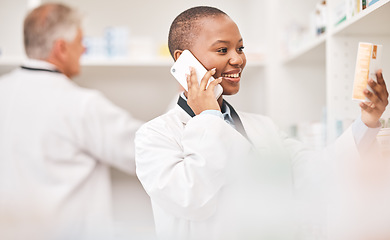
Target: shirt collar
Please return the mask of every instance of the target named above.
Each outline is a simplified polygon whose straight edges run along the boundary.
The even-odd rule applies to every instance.
[[[230,109],[224,101],[222,102],[221,111],[224,116],[227,115],[231,118],[231,114]]]

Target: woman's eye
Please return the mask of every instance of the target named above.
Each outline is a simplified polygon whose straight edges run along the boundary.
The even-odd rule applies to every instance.
[[[243,46],[239,48],[238,49],[239,52],[243,52],[244,48],[244,46]]]
[[[227,48],[222,48],[217,50],[219,51],[217,52],[222,53],[226,53],[227,52]]]

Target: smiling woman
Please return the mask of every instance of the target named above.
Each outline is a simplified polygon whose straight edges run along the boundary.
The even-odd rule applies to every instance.
[[[212,75],[216,79],[222,76],[221,84],[224,90],[223,95],[232,95],[238,93],[240,86],[241,74],[246,64],[246,57],[243,51],[244,47],[242,37],[238,28],[234,21],[222,11],[213,8],[209,9],[194,8],[186,11],[179,15],[172,24],[169,37],[169,45],[171,54],[175,60],[179,57],[183,50],[187,49],[191,51],[198,60],[209,70],[216,68],[216,72]],[[189,21],[189,15],[195,15],[193,22]],[[187,41],[177,43],[179,37]],[[222,105],[222,97],[218,102]],[[194,32],[189,32],[191,28]]]
[[[241,76],[241,74],[246,64],[246,58],[243,49],[243,40],[237,26],[231,18],[225,15],[222,15],[211,18],[205,18],[201,19],[199,24],[208,27],[203,27],[196,41],[190,49],[194,54],[205,66],[208,69],[216,68],[217,72],[213,75],[215,78],[224,77],[221,84],[224,90],[224,95],[231,95],[235,94],[239,91]]]
[[[194,68],[187,78],[188,92],[181,95],[175,108],[163,115],[143,125],[135,136],[137,175],[151,199],[156,226],[157,234],[164,239],[270,239],[287,239],[296,234],[287,230],[296,229],[291,207],[291,186],[300,191],[308,191],[307,196],[328,190],[323,186],[328,182],[329,162],[355,158],[358,154],[358,146],[363,142],[370,146],[375,144],[369,132],[376,133],[378,129],[367,129],[358,118],[353,129],[347,130],[334,146],[321,152],[312,151],[301,142],[288,138],[268,117],[237,111],[221,97],[215,100],[214,89],[220,82],[224,90],[222,95],[235,95],[240,89],[241,75],[246,64],[246,59],[243,49],[243,39],[235,22],[223,12],[216,8],[203,6],[191,8],[183,12],[173,21],[169,35],[169,49],[175,60],[188,48],[207,70],[199,85]],[[377,90],[382,94],[387,93],[381,80]],[[211,75],[216,79],[206,87]],[[282,235],[276,230],[283,225]],[[310,192],[314,187],[319,190]],[[303,205],[312,205],[310,201]]]

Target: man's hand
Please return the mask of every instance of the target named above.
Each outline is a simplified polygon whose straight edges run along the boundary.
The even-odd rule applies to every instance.
[[[197,115],[206,110],[216,110],[221,111],[218,103],[214,93],[214,88],[223,80],[220,78],[213,80],[206,89],[207,84],[211,76],[215,74],[216,70],[215,68],[208,71],[202,79],[200,84],[198,84],[196,73],[196,71],[191,67],[190,71],[190,75],[187,75],[187,86],[188,84],[187,102],[188,104],[196,115]]]
[[[363,122],[369,127],[373,128],[378,127],[378,123],[380,118],[385,110],[388,103],[388,98],[389,94],[386,88],[386,85],[382,74],[382,70],[378,70],[376,74],[377,78],[377,82],[376,82],[369,78],[368,84],[373,90],[374,94],[366,89],[364,92],[365,96],[372,102],[360,102],[361,112],[361,118]]]

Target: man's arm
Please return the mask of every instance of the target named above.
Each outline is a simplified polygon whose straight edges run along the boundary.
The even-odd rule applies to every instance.
[[[85,103],[85,107],[83,109],[83,124],[80,132],[84,134],[80,137],[82,139],[82,145],[88,153],[98,160],[130,174],[135,174],[135,151],[134,142],[135,134],[143,122],[140,121],[132,117],[129,113],[113,104],[100,93],[96,93],[91,95]]]

